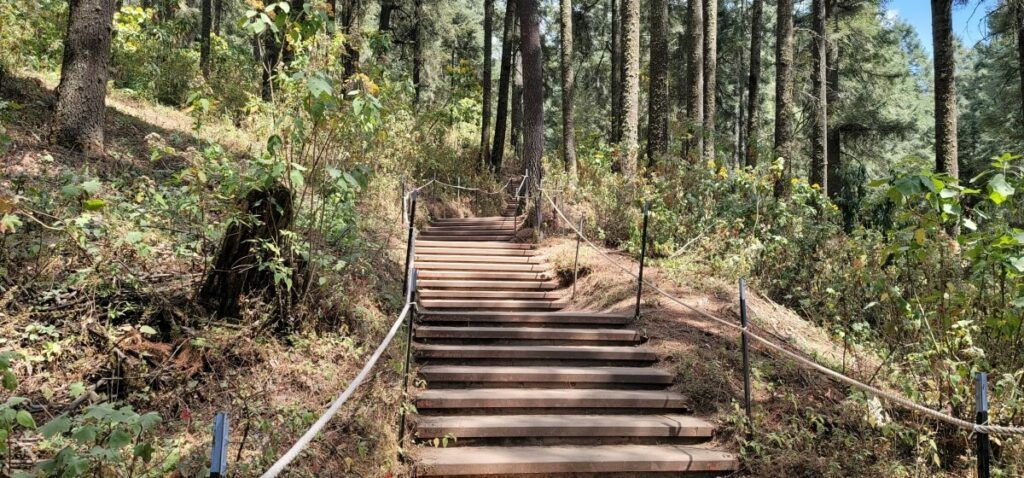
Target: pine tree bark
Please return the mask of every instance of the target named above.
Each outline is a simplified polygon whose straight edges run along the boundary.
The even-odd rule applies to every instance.
[[[524,88],[523,69],[523,60],[521,52],[517,51],[514,55],[513,62],[513,81],[511,97],[510,130],[511,130],[510,143],[513,148],[516,157],[522,159],[523,112],[523,93]],[[517,41],[522,42],[521,38]]]
[[[398,7],[398,3],[391,0],[382,0],[380,6],[380,11],[378,19],[378,32],[383,33],[390,32],[392,28],[391,26],[393,13]],[[487,20],[486,13],[486,8],[487,4],[485,2],[485,29]],[[491,7],[493,10],[493,0],[487,0],[491,3]]]
[[[205,80],[209,81],[210,75],[211,53],[211,34],[213,22],[213,11],[212,0],[201,0],[200,55],[200,69]]]
[[[668,70],[670,62],[669,55],[668,0],[651,0],[649,17],[650,27],[650,72],[647,155],[649,165],[655,165],[668,150],[668,121],[670,109],[669,98]]]
[[[827,143],[826,147],[827,155],[827,170],[828,194],[834,201],[842,196],[842,190],[844,186],[842,178],[841,132],[835,120],[841,88],[840,83],[840,48],[837,40],[828,41],[827,74],[827,114],[829,118]],[[839,20],[836,12],[837,0],[828,0],[826,17],[832,20],[832,26],[833,32],[839,34]]]
[[[484,20],[483,71],[482,85],[483,93],[482,101],[483,105],[481,122],[480,161],[481,167],[491,165],[490,152],[490,122],[492,113],[491,108],[492,102],[491,98],[492,88],[492,53],[493,47],[492,42],[493,30],[494,0],[484,0],[485,11]]]
[[[515,46],[514,38],[515,20],[516,15],[515,10],[516,0],[506,0],[506,8],[503,29],[502,51],[498,91],[498,96],[495,131],[491,156],[491,167],[496,172],[500,170],[504,153],[509,103],[509,99],[513,53]]]
[[[614,144],[620,143],[621,135],[622,113],[622,50],[620,0],[611,0],[611,20],[610,24],[611,34],[610,50],[611,48],[610,81],[611,109],[611,121],[610,142]]]
[[[704,62],[703,58],[704,40],[704,29],[703,0],[689,0],[688,5],[688,40],[687,89],[688,93],[687,114],[687,128],[689,137],[685,144],[683,156],[692,162],[698,161],[703,152],[704,98]]]
[[[825,0],[812,0],[812,28],[813,32],[812,51],[812,92],[814,100],[811,128],[811,164],[809,178],[809,184],[819,184],[823,193],[827,193],[828,189],[827,171],[828,167],[827,149],[828,127],[827,92],[827,62],[828,50],[826,30],[827,22]]]
[[[1018,0],[1014,2],[1014,13],[1016,36],[1016,43],[1018,58],[1018,73],[1020,84],[1020,96],[1021,104],[1022,124],[1024,124],[1024,2]]]
[[[634,178],[636,174],[638,165],[639,109],[640,33],[640,0],[622,0],[622,31],[624,79],[621,104],[623,117],[621,129],[622,135],[620,143],[621,151],[621,157],[620,172],[628,178]]]
[[[533,190],[533,197],[538,197],[538,186],[543,177],[542,162],[544,143],[544,125],[543,102],[544,97],[543,66],[540,31],[539,0],[518,0],[518,7],[520,22],[520,46],[522,61],[523,86],[523,161],[531,177],[530,185]]]
[[[564,167],[570,179],[574,181],[577,176],[576,141],[574,106],[575,75],[573,61],[573,15],[572,0],[561,0],[560,6],[561,22],[561,64],[562,98],[562,152]]]
[[[932,27],[934,58],[935,104],[935,135],[936,171],[947,174],[955,178],[959,178],[956,92],[955,75],[955,51],[952,27],[952,0],[931,0]]]
[[[115,7],[115,0],[71,0],[69,5],[68,24],[64,47],[61,75],[50,133],[51,141],[62,146],[85,153],[87,157],[102,156],[104,139],[105,100],[109,62],[111,53],[112,23]]]
[[[761,71],[761,53],[763,38],[763,12],[764,0],[753,0],[750,21],[751,38],[750,45],[750,59],[747,89],[747,104],[745,162],[747,167],[753,168],[757,166],[758,158],[758,120],[760,101],[759,102]]]
[[[793,20],[794,0],[778,0],[777,7],[776,50],[776,84],[774,157],[783,159],[782,171],[778,175],[775,184],[775,197],[782,197],[788,195],[791,190],[790,178],[794,159],[792,144],[794,123],[793,102],[794,91],[793,78],[793,47],[794,41]]]
[[[703,137],[703,156],[705,160],[711,160],[715,158],[716,142],[716,123],[717,63],[717,14],[718,4],[717,0],[704,0],[704,11],[705,15],[704,28],[704,81],[703,106],[704,112]]]

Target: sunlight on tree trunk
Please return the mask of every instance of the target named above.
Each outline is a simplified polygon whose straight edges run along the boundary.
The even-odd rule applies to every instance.
[[[537,198],[538,186],[543,177],[542,162],[544,147],[544,116],[543,112],[544,90],[539,8],[539,0],[518,0],[521,35],[520,46],[522,59],[523,93],[523,114],[523,152],[522,156],[524,165],[531,174],[530,186],[534,189],[532,197]]]
[[[715,160],[716,138],[716,118],[717,64],[718,22],[717,18],[718,6],[717,0],[704,0],[705,19],[704,24],[704,91],[703,95],[704,125],[702,134],[704,143],[703,148],[703,156],[705,160]]]
[[[669,85],[668,81],[669,69],[669,21],[668,0],[652,0],[649,16],[651,38],[650,43],[650,75],[648,119],[648,133],[647,152],[648,164],[655,165],[668,150],[668,122],[671,106],[669,102]]]
[[[759,156],[757,147],[759,135],[758,131],[759,97],[761,73],[761,54],[763,34],[763,0],[753,0],[750,21],[750,54],[749,75],[747,89],[747,114],[745,154],[746,166],[753,168],[757,166]]]
[[[572,0],[561,0],[560,7],[561,21],[561,70],[562,92],[562,153],[565,170],[571,180],[575,181],[577,174],[575,118],[574,117],[574,82],[573,49]]]
[[[931,5],[934,61],[935,103],[935,137],[936,171],[946,173],[955,178],[959,177],[956,91],[955,76],[955,49],[952,25],[952,0],[932,0]]]
[[[640,29],[640,13],[639,0],[622,0],[622,32],[624,80],[622,87],[622,135],[620,145],[620,172],[628,178],[634,178],[637,172],[638,162],[639,111]]]
[[[793,148],[794,112],[793,97],[794,93],[793,76],[794,35],[793,28],[793,0],[778,0],[777,7],[776,48],[776,84],[774,154],[773,160],[783,159],[782,170],[778,172],[774,188],[776,197],[787,196],[791,190],[790,178],[794,160]]]
[[[484,32],[482,89],[483,93],[482,101],[481,138],[479,146],[480,154],[480,164],[481,168],[491,164],[490,153],[490,133],[492,81],[492,53],[493,49],[492,42],[493,30],[494,0],[484,0]]]
[[[827,22],[825,0],[812,0],[812,28],[813,32],[812,45],[812,93],[814,97],[810,139],[811,143],[811,162],[809,178],[809,184],[818,184],[826,194],[828,190],[827,172],[828,168],[827,153],[828,123],[827,108],[827,49],[826,26]]]
[[[491,166],[494,171],[499,171],[503,162],[509,107],[509,100],[513,55],[515,47],[514,37],[515,21],[516,14],[515,9],[516,0],[506,0],[506,8],[503,29],[502,50],[499,79],[497,111],[493,144],[491,155]]]
[[[688,41],[687,84],[688,97],[687,112],[687,133],[690,137],[685,141],[683,156],[692,162],[698,162],[703,152],[703,133],[702,129],[704,122],[704,77],[703,45],[704,29],[703,0],[693,0],[688,2]]]

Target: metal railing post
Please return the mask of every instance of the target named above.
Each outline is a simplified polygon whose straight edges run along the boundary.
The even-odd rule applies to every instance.
[[[411,203],[408,215],[408,226],[407,247],[404,271],[404,281],[402,290],[403,294],[407,294],[409,289],[409,273],[410,267],[414,259],[413,255],[414,245],[415,219],[418,191],[413,191],[410,196]]]
[[[740,317],[742,330],[741,333],[741,342],[744,382],[744,403],[748,424],[748,434],[753,431],[752,405],[751,376],[749,358],[749,347],[747,333],[748,321],[745,282],[742,278],[739,281]]]
[[[988,419],[987,372],[978,372],[976,376],[976,388],[977,402],[976,406],[977,412],[976,423],[980,425],[988,425]],[[976,432],[977,440],[977,474],[978,478],[990,478],[990,450],[989,435],[986,433]]]
[[[226,412],[219,412],[215,417],[213,435],[213,442],[210,465],[210,478],[225,478],[227,475],[227,458],[229,439],[229,420]]]
[[[414,305],[409,311],[407,322],[407,331],[404,366],[403,371],[402,404],[401,404],[398,437],[399,449],[403,447],[406,429],[406,407],[405,401],[408,396],[408,388],[411,357],[411,345],[413,338],[413,330],[416,313],[416,308]],[[410,286],[406,296],[407,304],[412,304],[415,298],[416,283],[417,277],[417,269],[413,267],[410,273]]]
[[[541,190],[542,182],[542,178],[538,176],[537,181],[537,193],[535,199],[535,224],[538,235],[538,239],[543,239],[542,222],[543,224],[542,205],[542,197],[543,193]]]
[[[645,201],[643,212],[643,217],[642,238],[639,271],[637,282],[637,290],[635,308],[634,319],[638,319],[640,316],[640,310],[643,282],[643,276],[645,264],[647,242],[648,234],[647,236],[649,213],[650,201]]]
[[[400,192],[401,212],[400,212],[403,225],[407,219],[406,212],[406,187],[405,182],[403,179],[400,183]]]
[[[576,289],[576,284],[578,277],[578,270],[579,254],[584,224],[585,215],[581,215],[577,236],[575,256],[574,265],[574,276],[571,300],[575,299]]]

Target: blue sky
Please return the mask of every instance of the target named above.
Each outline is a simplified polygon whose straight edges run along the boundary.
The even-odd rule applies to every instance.
[[[954,19],[953,26],[955,35],[967,46],[972,46],[986,36],[985,14],[996,6],[997,0],[970,0],[966,6],[954,6]],[[922,44],[927,51],[931,52],[932,41],[931,36],[931,25],[930,2],[926,0],[891,0],[886,4],[890,14],[898,15],[916,29]]]

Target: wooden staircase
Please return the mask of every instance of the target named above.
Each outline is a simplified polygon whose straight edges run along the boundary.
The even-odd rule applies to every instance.
[[[736,456],[705,446],[714,434],[714,424],[685,414],[686,403],[682,395],[664,390],[672,384],[674,375],[652,367],[658,356],[642,345],[646,338],[630,326],[632,318],[626,315],[561,311],[568,303],[546,259],[529,244],[515,243],[515,205],[509,204],[502,216],[436,220],[420,234],[415,244],[419,309],[413,348],[427,387],[414,398],[418,412],[415,435],[421,443],[413,452],[416,476],[725,476],[738,468]],[[447,437],[447,448],[432,445]]]

